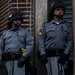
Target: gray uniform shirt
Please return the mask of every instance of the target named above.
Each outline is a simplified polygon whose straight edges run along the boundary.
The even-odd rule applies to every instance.
[[[55,23],[54,19],[53,21],[43,24],[45,25],[43,29],[41,31],[42,34],[39,36],[39,49],[41,54],[45,54],[45,50],[50,49],[48,50],[53,49],[62,49],[60,50],[64,49],[65,50],[64,53],[68,54],[70,51],[72,47],[72,39],[73,41],[72,36],[72,29],[70,25],[68,23],[61,21],[59,24]],[[65,44],[66,42],[67,46],[65,48]]]
[[[23,48],[27,50],[23,53],[23,56],[28,57],[26,56],[30,55],[30,53],[33,49],[33,39],[31,35],[28,31],[29,30],[22,28],[17,29],[19,30],[15,30],[15,31],[11,29],[6,31],[7,32],[4,32],[2,37],[0,41],[1,45],[0,48],[1,50],[0,51],[4,52],[9,51],[15,51],[19,48]]]

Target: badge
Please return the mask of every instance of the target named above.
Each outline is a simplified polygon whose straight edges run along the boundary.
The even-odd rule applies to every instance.
[[[39,34],[41,37],[42,33],[43,32],[39,32],[38,36]]]

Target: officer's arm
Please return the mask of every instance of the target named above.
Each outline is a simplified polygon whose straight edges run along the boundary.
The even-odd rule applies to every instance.
[[[73,35],[72,28],[73,27],[69,26],[69,32],[67,40],[67,45],[65,50],[65,54],[70,54],[72,49],[73,43]]]
[[[4,37],[6,33],[7,32],[4,32],[1,38],[0,43],[0,59],[2,59],[2,53],[4,50]]]
[[[40,30],[39,35],[38,39],[39,37],[38,46],[40,54],[41,55],[45,54],[45,44],[44,46],[45,40],[45,36],[46,32],[45,31],[45,27],[41,30]]]
[[[34,43],[32,35],[28,32],[28,31],[27,29],[25,33],[26,35],[26,50],[23,54],[23,56],[27,57],[29,54],[30,56],[30,54],[33,49],[33,43]]]

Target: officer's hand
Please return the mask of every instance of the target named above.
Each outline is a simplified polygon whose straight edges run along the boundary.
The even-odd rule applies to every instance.
[[[58,62],[58,63],[63,64],[65,64],[65,61],[69,60],[68,59],[68,55],[67,54],[63,54],[59,57]]]
[[[4,67],[3,66],[3,64],[1,60],[0,61],[0,68]]]
[[[24,66],[25,62],[25,57],[23,55],[19,60],[17,66],[20,68]]]
[[[48,61],[48,60],[45,54],[40,57],[42,62],[42,63],[46,64]]]

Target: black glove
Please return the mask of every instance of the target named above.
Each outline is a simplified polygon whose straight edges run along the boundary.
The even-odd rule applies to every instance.
[[[17,66],[20,68],[24,66],[25,62],[25,57],[23,55],[19,60]]]
[[[67,54],[63,54],[59,57],[58,62],[58,63],[63,64],[65,64],[65,61],[69,60],[68,59],[68,55]]]
[[[3,64],[1,60],[0,61],[0,68],[4,67],[3,66]]]
[[[40,58],[42,62],[42,63],[46,64],[48,61],[48,60],[45,54],[40,57]]]

